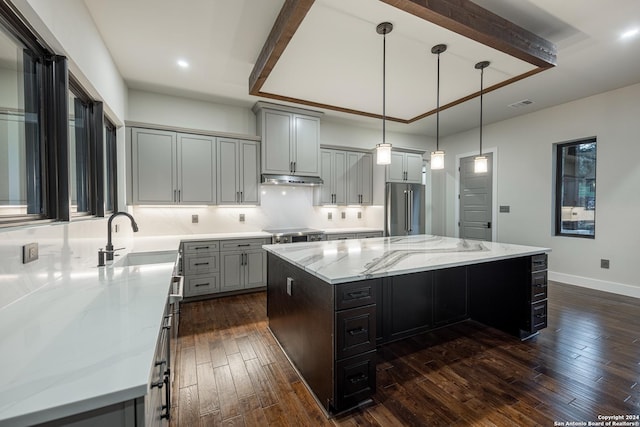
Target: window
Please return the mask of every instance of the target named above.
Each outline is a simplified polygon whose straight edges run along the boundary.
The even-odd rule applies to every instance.
[[[556,155],[555,198],[555,235],[591,238],[595,238],[596,183],[596,138],[591,138],[582,140],[555,145]]]
[[[45,211],[43,188],[43,164],[44,158],[40,135],[41,114],[39,101],[41,68],[38,63],[38,55],[33,52],[4,26],[4,18],[0,22],[0,98],[0,223],[42,218]]]
[[[90,144],[89,100],[77,89],[76,85],[70,84],[69,99],[69,134],[69,181],[71,205],[70,212],[72,216],[92,214],[91,204],[94,196],[91,191],[91,158],[92,154]]]
[[[118,210],[117,201],[117,163],[116,128],[112,123],[105,119],[104,132],[104,155],[105,163],[104,174],[105,178],[104,182],[105,186],[104,193],[104,203],[106,212],[114,212]]]

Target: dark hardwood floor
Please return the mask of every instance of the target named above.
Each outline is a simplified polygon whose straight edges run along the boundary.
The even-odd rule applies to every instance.
[[[640,300],[557,283],[549,282],[549,327],[526,343],[476,322],[468,321],[384,346],[378,350],[377,389],[372,405],[330,420],[326,419],[268,331],[266,315],[266,292],[182,304],[171,426],[213,426],[217,425],[276,426],[366,425],[371,426],[491,426],[553,426],[555,422],[598,422],[599,416],[640,415]]]

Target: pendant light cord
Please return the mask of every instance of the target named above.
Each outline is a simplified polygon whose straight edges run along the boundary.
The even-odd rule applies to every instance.
[[[382,116],[383,124],[383,138],[382,142],[386,144],[386,125],[385,121],[386,117],[386,30],[383,35],[383,118]]]
[[[436,151],[439,151],[439,117],[440,105],[439,101],[440,99],[440,52],[438,52],[437,57],[437,97],[436,120]]]
[[[481,68],[481,75],[480,96],[480,148],[480,156],[482,155],[482,151],[483,129],[483,78],[484,68]]]

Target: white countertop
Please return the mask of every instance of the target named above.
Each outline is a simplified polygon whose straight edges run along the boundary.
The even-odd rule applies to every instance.
[[[126,267],[92,267],[85,264],[56,273],[48,285],[0,310],[0,364],[3,368],[0,383],[0,425],[29,425],[117,403],[145,395],[173,269],[173,262]]]
[[[326,229],[324,230],[325,234],[338,234],[359,233],[382,232],[383,232],[383,229],[375,228],[357,227],[359,228],[344,228]]]
[[[264,245],[265,249],[327,282],[332,284],[432,270],[531,255],[551,251],[551,249],[493,242],[478,241],[428,235],[417,235],[404,237],[399,236],[351,240],[344,240],[276,245]]]

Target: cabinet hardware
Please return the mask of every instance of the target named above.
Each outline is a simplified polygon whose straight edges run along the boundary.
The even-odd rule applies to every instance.
[[[367,297],[371,294],[367,291],[359,291],[355,292],[351,292],[347,293],[347,297],[355,299],[360,298]]]
[[[209,249],[209,246],[203,246],[199,247],[195,247],[195,250],[198,250]]]
[[[290,165],[290,172],[293,173],[294,171],[293,167],[293,163],[291,160]]]
[[[348,331],[349,335],[354,336],[363,334],[367,332],[367,329],[360,327],[359,328],[350,330]]]
[[[294,161],[293,164],[293,171],[295,174],[297,166],[297,162]]]
[[[171,328],[172,318],[172,314],[171,314],[164,317],[164,323],[162,327],[164,329],[169,329]]]
[[[155,364],[156,367],[159,366],[163,365],[167,363],[166,360],[159,360],[161,361],[156,361]]]
[[[243,192],[241,190],[240,192],[240,202],[243,202],[244,200]]]
[[[368,379],[368,376],[362,373],[361,374],[347,378],[353,384],[364,381]]]
[[[208,283],[201,283],[195,284],[195,287],[208,286],[211,284],[207,282]]]
[[[166,419],[169,420],[170,418],[170,410],[171,404],[170,399],[170,391],[171,387],[169,385],[169,377],[167,374],[164,379],[165,386],[165,396],[166,404],[162,406],[162,410],[163,410],[167,411],[159,417],[162,419]]]
[[[165,382],[164,380],[159,380],[159,381],[151,383],[151,388],[162,388],[164,386]]]
[[[250,244],[238,244],[237,247],[249,247],[252,245]]]
[[[173,194],[173,201],[176,202],[177,202],[177,190],[174,189]]]
[[[178,190],[177,195],[178,193],[177,201],[180,202],[181,200],[181,190]]]
[[[203,262],[199,263],[194,263],[195,266],[205,265],[209,265],[209,262]]]

